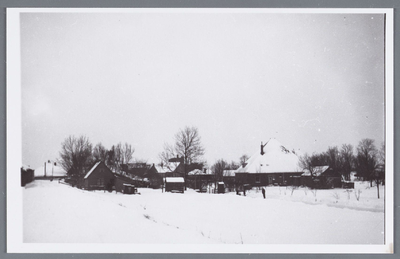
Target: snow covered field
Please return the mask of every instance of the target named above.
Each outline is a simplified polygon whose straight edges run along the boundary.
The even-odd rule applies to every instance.
[[[193,190],[188,190],[184,194],[164,193],[160,190],[146,189],[139,189],[140,195],[127,195],[97,191],[90,192],[77,189],[57,182],[41,181],[36,180],[26,186],[23,192],[23,241],[29,243],[125,243],[158,244],[314,244],[384,244],[384,188],[381,188],[381,199],[377,200],[376,187],[368,188],[366,183],[356,183],[356,187],[349,195],[344,189],[318,190],[315,194],[301,187],[292,192],[284,187],[267,187],[267,199],[263,200],[261,191],[252,190],[245,196],[239,196],[234,193],[220,194],[197,193]],[[361,189],[359,202],[353,193]]]

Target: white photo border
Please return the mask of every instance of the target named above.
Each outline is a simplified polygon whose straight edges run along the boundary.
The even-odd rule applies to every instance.
[[[7,51],[6,55],[7,59],[7,192],[7,253],[157,253],[274,253],[314,253],[325,254],[329,253],[342,254],[366,253],[370,254],[383,253],[394,253],[394,136],[394,24],[393,9],[389,8],[325,8],[321,9],[311,8],[206,8],[7,8]],[[308,13],[328,14],[349,13],[377,13],[386,15],[385,34],[386,39],[385,46],[385,131],[386,157],[385,220],[385,244],[381,245],[241,245],[177,245],[109,244],[86,244],[23,243],[23,237],[22,188],[14,188],[20,185],[20,170],[22,159],[21,81],[20,26],[20,13],[83,13],[197,13],[201,12],[214,13]]]

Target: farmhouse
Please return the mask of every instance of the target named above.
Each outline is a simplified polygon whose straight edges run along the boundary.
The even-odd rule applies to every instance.
[[[283,146],[280,142],[275,139],[271,139],[265,144],[261,143],[260,150],[250,157],[246,164],[242,165],[235,173],[235,180],[238,187],[248,183],[251,186],[283,185],[291,185],[294,181],[294,177],[299,176],[303,173],[298,166],[299,159],[294,151],[290,151]]]
[[[82,188],[89,190],[93,190],[97,189],[103,190],[111,188],[114,186],[115,182],[115,177],[111,170],[106,166],[104,162],[100,161],[98,162],[97,162],[83,178],[82,184]]]

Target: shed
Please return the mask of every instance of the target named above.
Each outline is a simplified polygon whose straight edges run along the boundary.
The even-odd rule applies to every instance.
[[[165,191],[168,192],[179,192],[184,193],[184,178],[182,177],[166,177],[165,180]]]
[[[217,185],[217,193],[225,193],[225,186],[224,182],[218,182]]]
[[[137,189],[134,185],[130,184],[123,184],[123,193],[126,194],[135,194],[137,193]]]
[[[116,174],[116,173],[114,174],[115,178],[115,191],[118,192],[124,193],[124,185],[127,184],[134,185],[134,186],[138,186],[139,185],[135,185],[135,182],[134,180],[120,174]]]

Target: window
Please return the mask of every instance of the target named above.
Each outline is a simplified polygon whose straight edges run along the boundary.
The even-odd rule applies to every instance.
[[[258,174],[256,174],[255,178],[255,182],[258,183],[260,183],[260,175]]]

